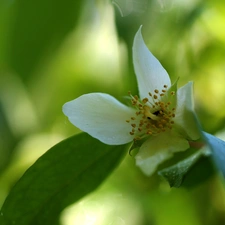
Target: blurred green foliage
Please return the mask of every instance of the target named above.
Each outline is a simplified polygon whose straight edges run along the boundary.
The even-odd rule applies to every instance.
[[[184,1],[168,0],[149,0],[146,7],[142,11],[134,9],[128,16],[122,18],[117,8],[113,8],[111,1],[99,0],[76,1],[70,0],[63,1],[43,0],[29,1],[25,0],[1,0],[0,5],[0,155],[0,204],[3,202],[10,188],[28,167],[51,146],[63,139],[79,131],[67,121],[61,110],[64,103],[88,92],[108,92],[123,102],[123,96],[127,96],[127,91],[137,92],[136,82],[133,70],[131,52],[134,35],[141,24],[143,25],[143,36],[149,48],[167,70],[174,82],[178,76],[180,86],[190,80],[194,80],[196,110],[204,130],[210,133],[219,133],[220,137],[224,137],[225,107],[225,66],[224,62],[225,48],[225,5],[222,0],[208,1],[200,0]],[[88,218],[92,218],[92,224],[106,224],[110,221],[114,224],[149,224],[164,225],[173,224],[220,225],[225,223],[225,194],[224,189],[217,176],[213,176],[207,181],[192,189],[171,189],[157,175],[147,178],[135,167],[133,158],[127,155],[124,161],[99,190],[75,205],[73,210],[68,208],[62,216],[62,224],[71,225],[78,217],[81,224],[88,224]]]

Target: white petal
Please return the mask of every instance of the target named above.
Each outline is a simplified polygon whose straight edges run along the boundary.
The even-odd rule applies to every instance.
[[[92,93],[83,95],[72,101],[66,103],[63,107],[63,111],[65,115],[69,118],[70,122],[83,131],[98,139],[102,142],[111,145],[117,145],[124,144],[130,142],[133,138],[129,133],[131,130],[131,125],[125,121],[134,115],[134,110],[124,105],[118,101],[113,97],[107,94],[99,93]]]
[[[194,111],[193,90],[193,82],[189,82],[178,90],[177,95],[177,107],[175,119],[175,124],[179,126],[181,130],[187,137],[188,138],[192,140],[196,140],[200,138],[200,130],[199,132],[200,127]]]
[[[158,166],[160,164],[172,157],[175,152],[183,151],[189,148],[189,145],[187,140],[186,140],[182,137],[177,135],[177,134],[170,131],[171,132],[166,132],[159,134],[160,135],[150,137],[141,147],[138,153],[135,158],[136,158],[136,164],[143,172],[145,174],[148,176],[154,173]]]
[[[154,57],[145,44],[141,33],[141,26],[135,36],[133,46],[133,59],[134,69],[136,74],[138,85],[140,97],[143,98],[148,97],[148,93],[151,92],[153,93],[155,89],[161,90],[162,89],[164,85],[171,86],[171,82],[167,72],[166,71],[162,66],[158,60]]]

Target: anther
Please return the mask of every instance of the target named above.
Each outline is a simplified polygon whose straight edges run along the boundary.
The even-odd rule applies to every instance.
[[[156,89],[153,91],[158,94],[160,92]]]
[[[135,128],[136,126],[136,124],[131,124],[131,126]]]
[[[139,126],[140,129],[143,125],[143,123],[140,123]]]
[[[144,104],[148,102],[148,98],[144,98],[142,101]]]
[[[131,122],[129,121],[131,120],[126,120],[127,123]]]
[[[166,88],[169,86],[165,85],[162,87]]]
[[[162,124],[166,124],[168,122],[164,119],[162,119],[161,122]]]
[[[135,120],[135,117],[131,117],[131,120]]]
[[[137,136],[137,137],[134,138],[134,141],[137,141],[141,139],[141,138]]]
[[[153,98],[156,99],[159,97],[156,95],[154,95]]]

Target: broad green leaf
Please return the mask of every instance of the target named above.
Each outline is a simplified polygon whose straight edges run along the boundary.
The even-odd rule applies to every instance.
[[[12,189],[3,205],[0,215],[0,225],[50,225],[57,224],[58,218],[60,213],[65,207],[81,198],[96,189],[120,162],[127,149],[127,145],[115,146],[106,145],[84,133],[82,133],[65,140],[59,143],[53,147],[35,162],[25,173]]]
[[[210,164],[207,159],[210,154],[210,152],[205,147],[194,154],[184,160],[181,161],[170,167],[164,169],[158,172],[158,174],[166,179],[170,185],[170,187],[180,187],[183,182],[183,181],[188,180],[186,183],[191,183],[189,180],[195,180],[196,176],[197,173],[198,175],[199,176],[205,176],[205,174],[200,174],[195,172],[199,170],[200,172],[200,168],[194,166],[198,166],[201,164],[206,162]],[[195,170],[194,174],[193,171],[194,167],[196,169]],[[205,172],[207,173],[206,169]],[[199,179],[199,178],[200,177],[196,178]],[[204,157],[205,159],[202,158]]]
[[[205,132],[203,132],[204,137],[212,152],[213,159],[216,165],[219,170],[223,175],[225,178],[225,142],[222,140],[212,135]]]

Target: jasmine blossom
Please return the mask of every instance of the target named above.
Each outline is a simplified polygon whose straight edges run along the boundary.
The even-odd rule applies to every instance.
[[[135,157],[137,166],[147,175],[151,175],[156,169],[158,165],[172,157],[174,153],[187,150],[189,147],[189,141],[193,141],[200,138],[200,134],[193,108],[193,99],[192,95],[193,89],[193,83],[189,82],[184,86],[177,90],[177,81],[172,85],[168,74],[159,62],[148,49],[143,40],[140,28],[134,38],[133,51],[133,62],[139,89],[139,96],[129,93],[131,103],[130,107],[123,104],[110,95],[102,93],[92,93],[83,95],[74,100],[66,103],[63,107],[64,114],[69,118],[70,122],[80,129],[103,142],[110,145],[119,145],[135,141],[144,140],[144,141]]]

